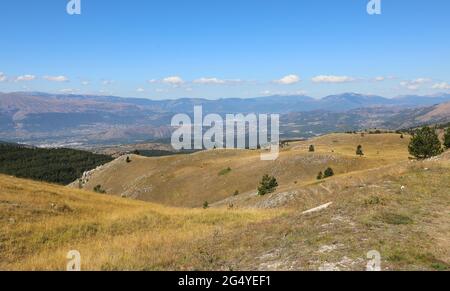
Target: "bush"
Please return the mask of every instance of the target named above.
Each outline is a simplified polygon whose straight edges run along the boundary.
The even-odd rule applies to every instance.
[[[446,132],[444,136],[444,146],[447,148],[445,149],[450,149],[450,128],[447,128]]]
[[[103,190],[101,185],[98,185],[94,187],[93,191],[97,193],[104,194],[106,194],[106,192],[107,191]]]
[[[356,152],[357,155],[360,156],[364,156],[364,154],[363,150],[362,145],[358,145]]]
[[[323,178],[328,178],[334,176],[334,172],[332,168],[329,167],[329,169],[328,167],[324,173]]]
[[[218,174],[219,176],[223,176],[226,175],[232,171],[232,170],[229,166],[228,168],[221,170]]]
[[[236,190],[233,195],[234,196],[238,196],[239,195],[239,191],[237,190]]]
[[[310,145],[309,150],[309,152],[315,152],[315,148],[314,145]]]
[[[442,146],[438,136],[432,128],[428,127],[424,127],[418,130],[411,140],[409,146],[409,150],[410,154],[419,159],[426,159],[431,157],[436,156],[442,153]]]
[[[129,156],[127,156],[126,161],[127,163],[131,163],[131,160]]]
[[[277,187],[278,187],[278,183],[275,177],[271,176],[267,175],[264,175],[261,182],[260,181],[260,185],[258,188],[258,195],[263,196],[267,194],[275,192]]]
[[[323,178],[323,173],[321,172],[320,171],[317,177],[317,180],[322,180]]]
[[[205,209],[208,209],[209,208],[209,204],[208,201],[205,201],[203,205],[204,210]]]

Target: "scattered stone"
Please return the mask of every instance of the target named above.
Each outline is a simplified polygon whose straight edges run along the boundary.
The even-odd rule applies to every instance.
[[[326,209],[334,203],[331,202],[326,204],[325,204],[315,208],[305,211],[302,213],[303,215],[312,213],[324,210]]]

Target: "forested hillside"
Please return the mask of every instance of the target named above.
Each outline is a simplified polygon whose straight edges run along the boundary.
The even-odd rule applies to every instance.
[[[70,149],[49,149],[33,148],[12,144],[0,143],[0,173],[11,175],[21,178],[25,178],[53,183],[61,184],[65,185],[71,183],[82,175],[84,171],[93,169],[100,165],[112,161],[111,157],[104,155],[95,154],[88,152]]]

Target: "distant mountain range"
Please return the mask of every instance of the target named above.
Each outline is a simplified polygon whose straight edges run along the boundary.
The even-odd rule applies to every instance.
[[[316,99],[306,96],[272,96],[246,99],[230,98],[215,100],[185,98],[174,100],[154,100],[134,98],[123,98],[111,96],[63,95],[33,92],[17,92],[13,93],[0,93],[0,139],[15,142],[24,142],[42,145],[50,145],[81,146],[95,144],[130,143],[166,138],[171,134],[170,122],[173,115],[179,113],[191,114],[195,105],[202,105],[205,114],[210,113],[226,114],[231,113],[278,113],[282,115],[282,127],[288,124],[293,127],[288,129],[289,135],[309,136],[344,129],[358,128],[376,124],[380,126],[395,128],[405,125],[414,125],[418,122],[429,122],[438,120],[449,121],[450,115],[448,107],[436,108],[438,104],[450,102],[450,94],[440,94],[432,96],[423,96],[409,95],[390,99],[379,96],[350,93],[328,96],[321,99]]]

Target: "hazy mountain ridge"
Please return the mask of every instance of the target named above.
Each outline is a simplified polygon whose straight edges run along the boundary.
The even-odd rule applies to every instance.
[[[111,96],[65,95],[59,94],[17,92],[13,93],[0,93],[0,139],[9,141],[30,143],[49,146],[74,146],[98,144],[132,143],[170,137],[171,132],[170,121],[175,114],[182,113],[192,114],[195,105],[202,105],[204,114],[215,113],[223,115],[229,113],[281,113],[282,137],[308,137],[335,131],[354,130],[371,127],[381,127],[393,129],[414,126],[420,123],[450,121],[450,109],[437,107],[436,104],[450,101],[450,94],[441,94],[434,96],[403,96],[391,99],[378,96],[349,93],[328,96],[321,99],[316,99],[306,96],[271,96],[245,99],[233,98],[214,100],[187,98],[175,100],[154,100],[134,98],[124,98]]]

